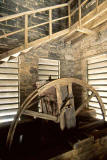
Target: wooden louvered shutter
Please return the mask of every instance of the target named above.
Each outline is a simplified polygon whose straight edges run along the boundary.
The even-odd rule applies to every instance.
[[[11,60],[8,62],[7,62],[0,64],[0,123],[3,123],[8,122],[13,120],[16,113],[17,113],[17,109],[19,106],[19,88],[18,73],[18,69],[19,63],[18,58],[14,58],[16,59]]]
[[[105,107],[106,113],[106,117],[107,115],[107,53],[102,55],[101,55],[93,57],[93,58],[88,59],[88,83],[94,87],[98,92],[101,97]],[[96,117],[100,119],[102,119],[102,116],[99,104],[98,103],[96,98],[94,96],[89,103],[89,107],[95,109],[96,111]],[[90,91],[89,94],[91,94]],[[107,121],[107,116],[106,119]]]
[[[39,80],[48,80],[50,75],[51,75],[52,80],[53,79],[57,79],[60,78],[60,61],[58,60],[53,60],[49,59],[39,58],[38,72],[39,76]]]

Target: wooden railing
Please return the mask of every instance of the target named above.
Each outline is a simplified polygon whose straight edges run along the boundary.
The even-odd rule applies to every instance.
[[[0,18],[0,22],[6,21],[9,20],[16,19],[20,17],[24,17],[25,21],[24,20],[25,25],[24,23],[24,28],[20,29],[16,31],[5,34],[0,36],[0,40],[1,38],[5,38],[9,36],[14,35],[20,32],[24,32],[24,49],[28,48],[29,47],[28,43],[29,45],[28,36],[28,32],[32,29],[48,24],[49,24],[49,35],[48,39],[51,39],[52,38],[54,34],[53,32],[53,28],[52,24],[56,22],[61,20],[68,19],[68,24],[66,32],[63,32],[63,34],[69,33],[70,31],[70,29],[72,25],[72,19],[71,19],[74,14],[78,11],[79,15],[78,16],[78,22],[80,29],[82,25],[82,7],[89,1],[87,0],[83,1],[83,3],[81,3],[81,0],[78,0],[78,7],[74,10],[71,12],[71,5],[74,0],[71,0],[67,3],[58,5],[50,7],[43,8],[32,11],[29,11],[17,14],[4,17]],[[48,21],[38,24],[31,26],[29,26],[29,20],[28,16],[36,13],[44,12],[46,11],[50,12],[49,13]],[[53,14],[53,10],[63,8],[63,7],[67,7],[68,14],[66,15],[68,16],[64,16],[60,18],[54,19],[52,18]],[[96,1],[96,13],[98,13],[99,6],[98,5],[98,0],[94,0]],[[59,35],[60,37],[60,32]]]

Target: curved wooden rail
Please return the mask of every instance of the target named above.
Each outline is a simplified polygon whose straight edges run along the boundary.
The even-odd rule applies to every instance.
[[[60,118],[60,115],[62,115],[61,110],[62,104],[61,93],[61,89],[60,91],[61,86],[67,86],[68,88],[69,95],[73,94],[72,93],[72,87],[71,87],[73,83],[81,86],[87,89],[88,90],[92,91],[92,93],[88,98],[88,99],[84,101],[82,105],[79,106],[75,113],[75,115],[76,117],[83,108],[90,100],[93,96],[97,96],[96,97],[98,101],[102,112],[103,118],[104,120],[105,118],[105,111],[103,103],[99,95],[95,89],[91,86],[81,80],[74,78],[63,78],[51,82],[43,86],[37,90],[33,91],[26,99],[19,109],[17,114],[15,118],[10,127],[7,138],[7,144],[10,149],[12,142],[15,130],[18,123],[19,119],[21,116],[21,115],[26,113],[28,116],[29,114],[27,109],[31,107],[32,104],[31,104],[34,99],[38,97],[42,97],[45,92],[52,87],[54,87],[56,88],[57,102],[58,110],[58,114],[56,118],[55,117],[49,117],[49,114],[47,118],[47,119],[54,120],[52,121],[58,122]],[[31,114],[33,117],[35,113],[35,116],[46,119],[46,115],[42,115],[39,113],[35,112],[34,114],[33,110]]]

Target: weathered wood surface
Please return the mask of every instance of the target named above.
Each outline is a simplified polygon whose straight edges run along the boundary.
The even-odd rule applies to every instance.
[[[73,149],[72,150],[65,153],[59,155],[55,157],[50,159],[51,160],[81,160],[79,159],[83,160],[87,160],[85,159],[90,160],[94,159],[103,160],[105,157],[106,159],[107,153],[106,153],[107,151],[107,136],[103,136],[102,138],[98,138],[96,141],[93,136],[92,137],[79,141],[73,145]]]
[[[37,90],[36,90],[29,95],[24,102],[21,107],[20,107],[16,116],[10,127],[7,138],[7,145],[10,146],[11,146],[15,130],[18,123],[20,117],[24,112],[25,110],[29,108],[29,106],[36,97],[41,96],[49,89],[54,86],[57,86],[57,95],[58,99],[56,99],[60,102],[58,102],[59,106],[58,105],[59,113],[59,117],[60,115],[60,109],[62,100],[60,94],[62,93],[60,93],[58,88],[60,88],[62,86],[68,86],[69,83],[74,83],[79,85],[93,92],[92,97],[93,95],[94,94],[96,96],[100,105],[103,116],[103,119],[105,119],[105,111],[103,103],[99,95],[93,87],[82,81],[78,79],[72,78],[62,78],[64,79],[59,79],[51,82],[43,86]],[[78,112],[78,114],[80,110],[81,112],[81,108]],[[89,97],[88,101],[90,99]],[[82,106],[79,107],[82,108]],[[87,100],[86,102],[88,102]]]

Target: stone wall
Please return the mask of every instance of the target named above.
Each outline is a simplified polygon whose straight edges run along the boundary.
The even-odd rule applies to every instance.
[[[21,101],[24,101],[25,97],[27,97],[35,88],[35,82],[38,81],[38,69],[37,71],[38,58],[40,57],[60,60],[61,64],[60,69],[61,78],[66,77],[73,77],[78,78],[82,80],[87,81],[87,60],[88,58],[97,54],[102,54],[107,51],[107,23],[106,23],[97,28],[98,32],[93,35],[86,36],[82,36],[80,40],[79,39],[74,43],[75,42],[70,42],[67,44],[64,43],[64,39],[62,38],[47,43],[37,48],[33,47],[28,53],[21,56],[20,59],[20,72],[21,92]],[[86,92],[82,93],[83,90],[78,86],[75,86],[75,88],[74,95],[77,96],[78,100],[76,100],[77,105],[81,103],[81,94],[84,94],[86,97]]]
[[[43,58],[51,59],[56,60],[60,60],[60,74],[61,78],[66,77],[73,77],[74,71],[74,67],[73,56],[71,52],[71,44],[64,44],[64,40],[62,39],[63,40],[56,39],[58,40],[54,40],[49,43],[47,43],[37,48],[33,47],[29,52],[25,54],[20,56],[20,70],[19,68],[20,74],[20,80],[21,98],[21,102],[23,102],[25,98],[26,97],[35,89],[35,85],[38,80],[38,59],[42,57]]]
[[[81,39],[77,39],[75,43],[71,42],[72,48],[72,53],[74,56],[74,76],[83,80],[87,81],[87,62],[88,58],[93,57],[96,55],[99,55],[107,52],[107,22],[99,26],[96,30],[95,34],[87,36],[86,35],[81,37]]]
[[[62,0],[54,0],[56,1],[50,0],[0,0],[0,17],[2,17],[28,11],[35,10],[39,8],[44,8],[46,7],[65,3],[65,0],[61,1]],[[16,34],[0,39],[0,53],[2,53],[15,48],[23,45],[24,43],[24,32],[21,32]],[[0,23],[0,36],[1,36],[7,33],[13,32],[21,29],[25,27],[24,20],[25,22],[25,18],[24,16],[9,20],[1,22]],[[31,29],[29,32],[28,37],[29,42],[42,38],[48,35],[49,35],[49,26],[47,23],[46,25]],[[29,27],[32,26],[42,23],[47,22],[49,19],[49,12],[47,11],[43,12],[42,12],[30,15],[28,18],[28,25]],[[67,26],[68,25],[67,20],[60,20],[62,21],[55,22],[53,25],[53,33],[57,32],[62,29],[65,29]],[[62,16],[67,16],[67,9],[65,8],[59,8],[61,9],[57,9],[53,10],[53,19],[58,18]]]

